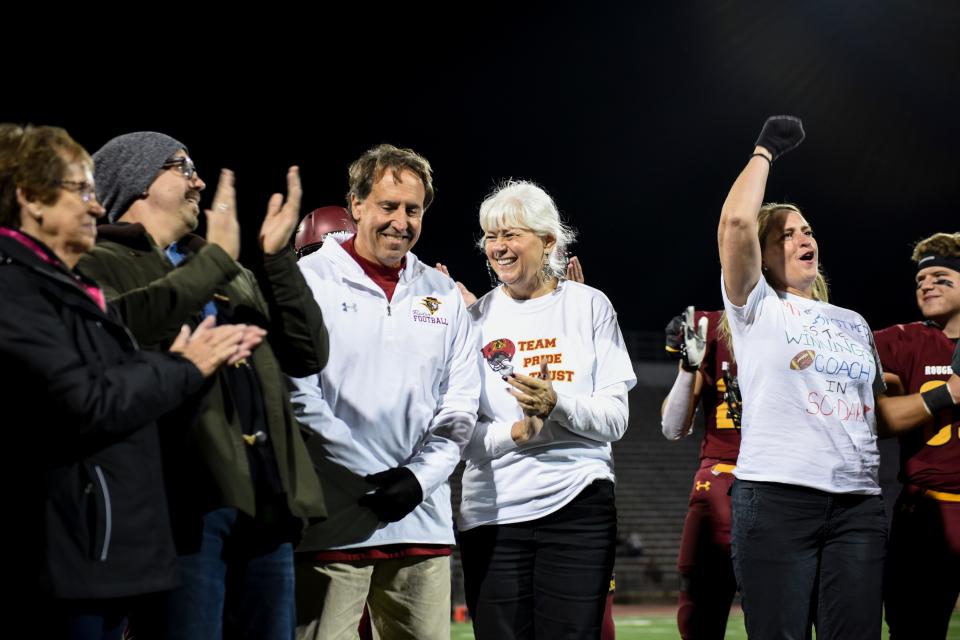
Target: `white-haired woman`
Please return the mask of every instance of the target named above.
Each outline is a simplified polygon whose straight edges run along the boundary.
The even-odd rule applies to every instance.
[[[562,223],[555,203],[543,189],[529,182],[510,182],[495,191],[480,205],[481,247],[499,284],[470,308],[482,332],[484,381],[479,423],[467,448],[459,526],[467,596],[477,638],[598,637],[614,558],[616,519],[610,443],[622,437],[628,422],[627,393],[636,380],[611,303],[599,290],[561,278],[566,269],[566,250],[575,233]]]

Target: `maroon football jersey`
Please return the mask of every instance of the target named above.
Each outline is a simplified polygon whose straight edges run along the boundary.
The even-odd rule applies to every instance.
[[[728,378],[736,376],[736,365],[723,340],[718,340],[717,332],[719,328],[722,311],[696,311],[695,322],[705,316],[708,320],[707,345],[705,356],[699,368],[704,384],[701,394],[701,399],[705,422],[705,430],[701,447],[701,459],[706,458],[716,459],[735,464],[738,456],[741,438],[739,419],[735,420],[728,416],[728,405],[725,399],[727,383],[724,377],[724,367],[727,367]]]
[[[956,342],[948,338],[936,326],[923,322],[895,325],[875,332],[876,345],[884,371],[898,375],[907,394],[925,391],[945,383],[951,373],[950,364]],[[952,492],[960,492],[960,410],[956,407],[942,411],[922,426],[900,437],[900,480],[931,489]]]

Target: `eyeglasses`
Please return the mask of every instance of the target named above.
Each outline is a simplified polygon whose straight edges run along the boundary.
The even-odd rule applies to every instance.
[[[95,185],[87,181],[58,180],[57,184],[62,187],[78,194],[84,203],[89,203],[96,199],[96,194]]]
[[[180,172],[188,181],[193,179],[196,173],[194,162],[188,156],[184,156],[171,159],[165,162],[160,166],[164,169],[177,167]]]

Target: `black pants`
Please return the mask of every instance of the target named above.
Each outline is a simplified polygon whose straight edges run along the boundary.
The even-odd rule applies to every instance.
[[[482,526],[460,533],[460,544],[465,580],[466,597],[477,640],[534,639],[599,638],[604,608],[613,566],[616,537],[616,512],[613,482],[602,480],[589,485],[571,502],[556,512],[536,520],[514,524]]]
[[[732,552],[735,571],[740,585],[747,632],[751,638],[797,640],[809,637],[810,622],[814,621],[818,640],[876,640],[880,638],[882,607],[881,589],[887,530],[886,515],[880,495],[833,494],[809,488],[782,484],[735,480],[732,491]]]

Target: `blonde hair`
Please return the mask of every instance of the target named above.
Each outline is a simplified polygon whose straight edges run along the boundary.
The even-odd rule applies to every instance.
[[[801,210],[795,205],[788,203],[766,203],[759,210],[757,215],[758,231],[758,237],[762,251],[765,246],[770,230],[770,224],[776,214],[782,211],[794,212],[803,216]],[[821,265],[818,264],[818,273],[812,285],[811,293],[814,300],[825,302],[829,302],[829,287]],[[725,311],[721,317],[721,321],[718,328],[718,340],[723,340],[732,356],[734,352],[734,346],[730,326]],[[762,275],[772,287],[776,285],[766,277],[766,272],[760,271]]]
[[[795,205],[787,203],[766,203],[759,210],[757,219],[758,223],[758,234],[761,250],[765,247],[770,230],[770,224],[776,214],[782,211],[791,211],[803,216],[801,210]],[[822,271],[822,266],[818,264],[818,273],[812,285],[812,296],[815,301],[829,302],[829,288],[825,277]],[[775,285],[768,280],[768,284]]]

